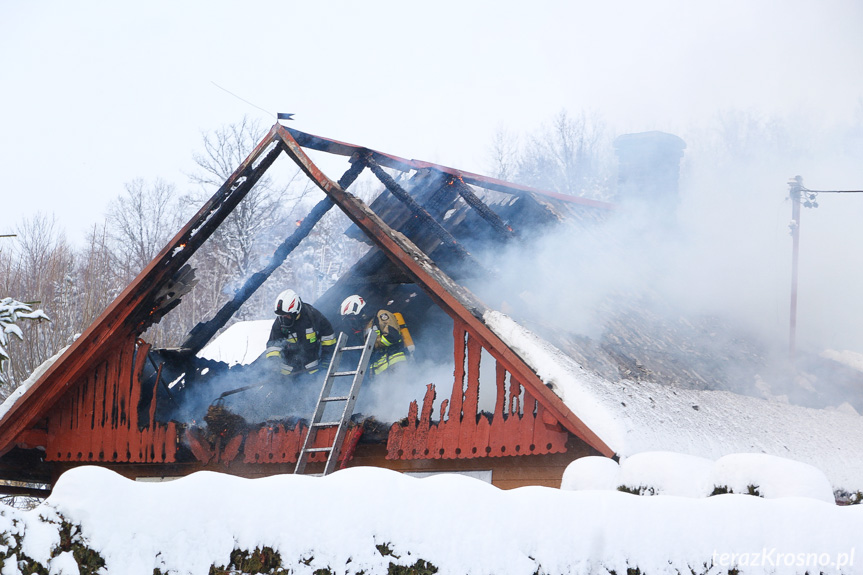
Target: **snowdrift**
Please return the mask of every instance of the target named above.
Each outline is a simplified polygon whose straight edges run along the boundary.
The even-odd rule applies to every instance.
[[[71,552],[56,553],[60,518],[81,527],[79,539],[103,557],[107,573],[151,575],[155,573],[207,574],[211,566],[227,565],[233,549],[273,548],[292,573],[310,573],[326,568],[339,573],[386,573],[391,564],[413,565],[422,558],[444,574],[623,573],[636,566],[644,573],[726,573],[733,567],[744,573],[863,573],[863,559],[856,556],[863,525],[863,506],[841,507],[808,498],[763,499],[746,495],[722,495],[700,499],[666,496],[642,497],[613,491],[567,491],[535,487],[502,491],[478,480],[451,475],[418,479],[376,468],[349,468],[327,477],[281,476],[250,480],[205,471],[167,483],[135,483],[100,467],[79,467],[61,476],[50,499],[32,512],[2,508],[3,531],[8,537],[4,556],[14,548],[56,573],[75,573]],[[21,557],[6,557],[2,573],[15,573],[14,561]]]

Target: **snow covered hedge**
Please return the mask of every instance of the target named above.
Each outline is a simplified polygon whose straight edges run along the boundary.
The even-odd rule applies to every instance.
[[[53,573],[192,574],[261,572],[282,573],[457,573],[461,574],[610,573],[735,573],[863,573],[863,560],[855,556],[863,528],[863,506],[842,507],[807,498],[766,499],[733,494],[706,498],[638,497],[615,491],[571,491],[534,487],[505,491],[463,476],[440,476],[418,479],[376,468],[350,468],[324,478],[281,476],[250,480],[205,471],[166,484],[135,483],[99,467],[79,467],[61,476],[50,499],[31,512],[2,508],[4,542],[2,574],[28,572]]]
[[[573,490],[596,489],[617,490],[644,495],[671,495],[685,497],[704,497],[725,493],[758,495],[767,498],[790,497],[807,497],[831,503],[836,501],[828,478],[818,469],[808,464],[765,454],[748,453],[730,454],[715,460],[674,452],[643,452],[624,459],[620,464],[603,457],[588,457],[575,460],[565,469],[561,489]]]

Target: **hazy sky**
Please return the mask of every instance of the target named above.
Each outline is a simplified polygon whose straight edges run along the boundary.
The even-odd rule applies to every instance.
[[[561,110],[599,112],[617,133],[655,129],[677,132],[694,119],[729,108],[798,113],[830,120],[854,113],[863,97],[863,51],[859,39],[863,3],[855,0],[698,2],[694,1],[415,2],[146,2],[52,2],[3,0],[0,4],[2,76],[0,153],[3,169],[0,230],[7,231],[19,220],[40,210],[56,213],[74,241],[103,216],[106,206],[132,178],[164,178],[185,190],[193,153],[201,149],[201,133],[249,116],[270,125],[276,112],[294,112],[296,128],[404,156],[434,161],[475,171],[487,171],[489,142],[497,128],[528,132]]]

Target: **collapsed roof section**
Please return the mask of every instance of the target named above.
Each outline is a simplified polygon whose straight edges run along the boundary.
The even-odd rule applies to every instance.
[[[614,453],[602,439],[589,429],[537,375],[537,368],[511,348],[485,320],[489,308],[454,278],[482,270],[467,244],[480,239],[477,232],[507,241],[518,237],[521,231],[507,223],[517,211],[520,221],[539,223],[586,218],[614,209],[611,204],[537,190],[425,162],[406,159],[304,133],[275,124],[247,158],[210,199],[130,285],[11,408],[0,422],[0,453],[22,443],[21,435],[32,430],[72,384],[86,377],[115,350],[134,339],[176,306],[195,280],[187,262],[283,152],[328,196],[317,205],[276,251],[269,265],[250,279],[210,321],[197,325],[177,354],[193,354],[200,350],[242,304],[269,276],[334,204],[350,218],[357,230],[375,246],[341,281],[342,287],[357,279],[414,283],[513,375],[557,421],[600,453],[610,456]],[[377,200],[369,206],[345,190],[366,167],[375,174],[392,195]],[[330,179],[310,159],[302,147],[348,156],[352,165],[337,183]],[[411,194],[381,168],[416,172],[411,179]],[[385,260],[387,271],[381,274],[381,266],[369,264],[371,260]],[[338,298],[339,284],[324,297]],[[377,270],[378,278],[369,277],[371,268]]]

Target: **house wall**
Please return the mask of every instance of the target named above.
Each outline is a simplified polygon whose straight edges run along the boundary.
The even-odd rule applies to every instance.
[[[572,435],[567,443],[567,452],[555,454],[444,460],[386,460],[386,446],[382,444],[360,444],[347,467],[372,466],[402,472],[430,472],[439,473],[469,471],[492,471],[492,485],[502,489],[509,489],[527,486],[541,486],[559,488],[564,470],[571,461],[580,457],[599,454],[578,438]],[[185,476],[198,471],[209,471],[225,473],[253,479],[279,474],[291,474],[294,470],[294,464],[286,463],[270,464],[246,463],[239,459],[229,464],[214,464],[204,465],[197,463],[165,464],[100,464],[130,479],[171,479]],[[76,464],[60,464],[55,467],[55,479],[64,472]],[[306,473],[313,474],[321,470],[322,464],[309,463]]]
[[[392,460],[386,459],[386,450],[384,445],[360,446],[348,466],[372,466],[390,469],[401,472],[450,472],[492,470],[492,484],[502,489],[509,489],[526,486],[541,486],[559,488],[564,470],[569,463],[575,459],[586,456],[599,454],[580,439],[570,435],[566,453],[499,457],[486,457],[467,459],[446,459]]]

